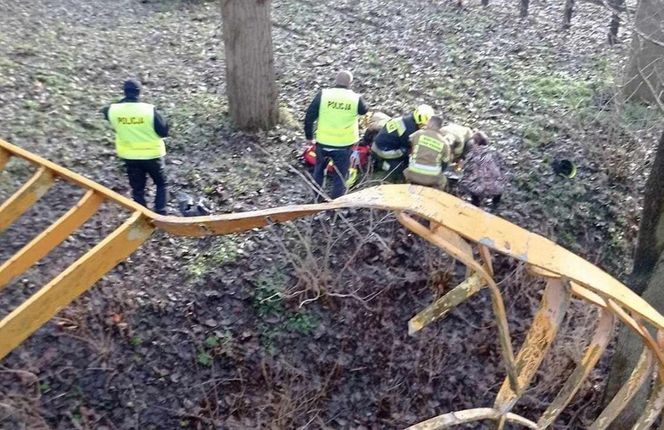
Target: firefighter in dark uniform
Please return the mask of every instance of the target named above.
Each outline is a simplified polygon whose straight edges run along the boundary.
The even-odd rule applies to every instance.
[[[167,191],[167,185],[164,170],[164,158],[166,151],[163,139],[168,136],[169,127],[167,122],[156,109],[153,105],[139,101],[141,86],[137,80],[130,79],[124,82],[124,98],[118,102],[111,105],[101,110],[105,117],[111,124],[115,132],[115,145],[117,154],[124,162],[127,170],[127,174],[132,191],[132,198],[138,203],[147,207],[145,196],[145,191],[147,176],[151,177],[156,186],[156,193],[154,205],[154,211],[162,215],[166,215]]]
[[[383,127],[376,137],[372,146],[372,154],[374,158],[374,164],[376,169],[391,172],[390,176],[399,176],[407,166],[410,146],[410,136],[427,123],[430,117],[435,114],[431,106],[423,104],[417,107],[413,113],[399,117],[390,119]]]
[[[346,193],[346,179],[349,170],[352,147],[359,139],[359,132],[358,117],[368,112],[367,106],[361,96],[350,89],[353,79],[352,73],[344,70],[338,73],[335,80],[335,87],[321,90],[315,97],[307,110],[304,123],[305,137],[309,145],[314,144],[314,122],[317,121],[315,134],[316,142],[316,162],[313,175],[314,180],[318,186],[322,188],[326,168],[331,158],[335,168],[332,178],[332,191],[329,196],[334,199]]]

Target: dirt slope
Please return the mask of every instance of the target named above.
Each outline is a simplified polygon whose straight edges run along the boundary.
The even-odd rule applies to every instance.
[[[626,55],[624,46],[609,49],[604,43],[608,12],[582,2],[570,33],[559,33],[559,5],[534,2],[530,20],[520,21],[513,6],[497,1],[487,10],[474,3],[460,11],[449,2],[275,0],[273,14],[276,60],[284,121],[278,130],[251,136],[233,132],[226,121],[220,11],[215,3],[177,1],[25,0],[0,0],[0,136],[126,194],[128,189],[121,165],[114,158],[110,132],[98,109],[119,97],[120,82],[127,76],[138,76],[145,84],[145,99],[158,105],[174,124],[167,163],[173,190],[206,195],[220,213],[309,201],[310,192],[294,169],[300,169],[295,158],[303,137],[299,125],[309,100],[320,86],[327,85],[338,66],[354,69],[358,87],[372,106],[396,115],[426,100],[451,119],[487,129],[511,166],[511,184],[500,215],[562,243],[621,278],[626,273],[637,224],[639,201],[656,125],[654,112],[634,104],[619,110],[613,100],[612,77]],[[0,428],[398,428],[446,411],[490,404],[502,378],[488,296],[479,295],[443,322],[415,337],[406,336],[406,322],[415,312],[458,282],[460,275],[451,262],[401,230],[389,215],[359,211],[348,216],[351,226],[338,218],[332,231],[324,218],[232,237],[200,240],[156,237],[7,358],[0,369]],[[108,208],[59,248],[56,253],[13,284],[0,297],[0,307],[5,313],[121,222],[122,212]],[[519,411],[533,417],[580,354],[593,314],[578,308],[568,320],[557,350]],[[81,195],[63,184],[35,207],[25,219],[1,237],[0,258],[7,257]],[[500,273],[514,275],[504,286],[516,342],[520,342],[542,288],[510,262],[498,260]],[[557,428],[583,428],[596,408],[604,362]],[[578,179],[566,182],[550,174],[549,161],[564,154],[580,166]],[[19,162],[0,176],[2,198],[30,173]]]

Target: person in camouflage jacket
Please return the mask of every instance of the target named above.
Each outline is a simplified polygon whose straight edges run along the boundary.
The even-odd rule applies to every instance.
[[[500,201],[506,186],[506,178],[504,173],[503,160],[499,153],[490,145],[490,141],[485,134],[481,132],[477,132],[473,137],[464,162],[464,173],[460,183],[461,190],[471,195],[471,202],[478,207],[484,199],[491,198],[493,208],[497,207]]]

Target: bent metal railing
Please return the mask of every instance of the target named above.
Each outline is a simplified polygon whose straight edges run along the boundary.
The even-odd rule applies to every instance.
[[[451,195],[425,187],[406,185],[387,185],[361,190],[325,204],[290,206],[258,211],[192,218],[161,216],[106,188],[71,171],[4,141],[0,140],[0,172],[12,156],[26,160],[37,169],[33,176],[0,207],[0,233],[6,229],[49,190],[55,181],[63,180],[87,190],[77,204],[0,266],[0,290],[50,252],[93,215],[102,202],[113,203],[129,211],[124,223],[0,321],[0,360],[35,331],[134,251],[158,229],[180,236],[198,236],[231,234],[339,208],[374,208],[394,211],[404,226],[467,266],[469,275],[462,283],[413,317],[408,324],[411,334],[444,317],[453,308],[487,287],[491,296],[506,377],[492,406],[447,413],[414,425],[410,429],[440,429],[481,420],[493,421],[500,430],[510,421],[536,430],[549,427],[572,399],[600,358],[611,338],[615,319],[622,321],[643,340],[644,347],[639,361],[628,380],[590,428],[603,430],[617,417],[640,387],[656,375],[650,397],[634,429],[647,429],[654,423],[664,406],[664,317],[620,282],[590,263],[550,241],[479,209]],[[572,296],[600,309],[595,333],[580,362],[549,406],[536,422],[512,413],[512,408],[524,393],[556,336]],[[494,279],[491,250],[524,262],[532,273],[547,281],[539,309],[533,319],[533,323],[519,352],[514,354],[501,292]],[[412,216],[431,221],[427,228]],[[477,246],[479,259],[475,259],[471,242]],[[650,333],[649,326],[656,330],[656,340]]]

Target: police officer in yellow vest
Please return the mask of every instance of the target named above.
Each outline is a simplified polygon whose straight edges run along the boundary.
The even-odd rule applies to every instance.
[[[115,132],[115,145],[118,157],[124,160],[130,185],[132,189],[132,197],[139,204],[146,206],[145,191],[147,176],[151,177],[156,186],[156,192],[154,210],[160,214],[166,214],[167,190],[163,158],[166,154],[165,145],[163,139],[168,136],[169,127],[167,122],[160,114],[153,105],[139,101],[141,86],[137,80],[131,79],[124,82],[124,98],[118,102],[110,105],[102,110],[105,117],[111,124]]]
[[[344,70],[338,73],[335,80],[335,87],[321,90],[315,97],[308,108],[305,117],[304,125],[305,137],[308,144],[314,144],[314,122],[317,122],[315,135],[316,145],[316,162],[313,175],[315,183],[322,188],[326,168],[331,158],[335,167],[335,171],[332,176],[333,187],[329,197],[334,199],[344,194],[346,190],[345,180],[350,166],[351,148],[359,139],[358,116],[367,114],[368,109],[362,97],[350,89],[353,79],[352,72]]]
[[[408,167],[404,171],[404,176],[407,182],[427,186],[444,189],[446,184],[446,179],[442,171],[451,160],[451,150],[450,145],[452,141],[449,136],[442,134],[440,130],[442,123],[442,118],[438,116],[432,116],[427,123],[425,128],[416,132],[410,136],[410,140],[412,147],[410,154]]]

